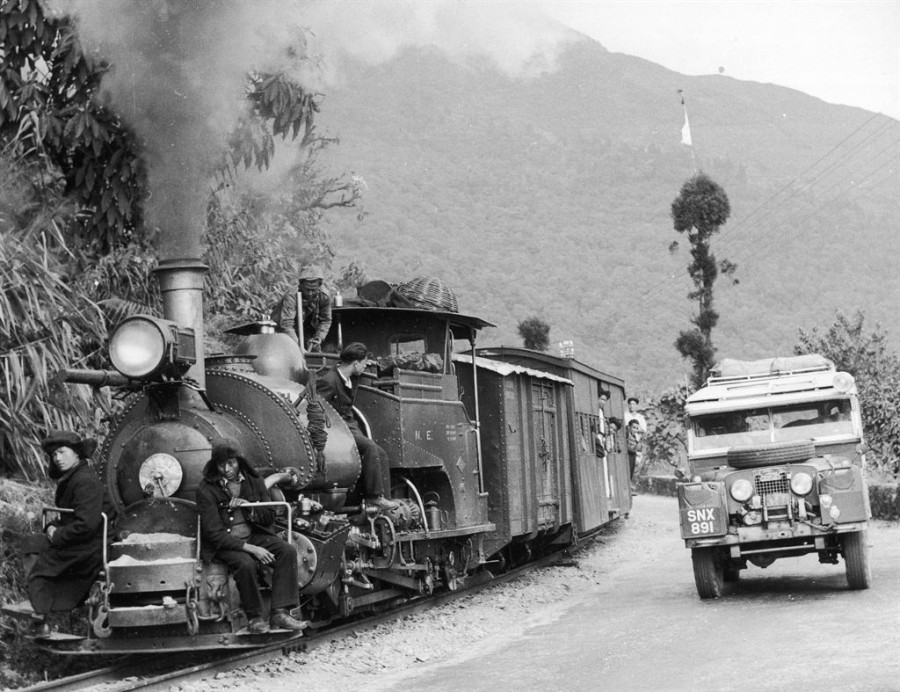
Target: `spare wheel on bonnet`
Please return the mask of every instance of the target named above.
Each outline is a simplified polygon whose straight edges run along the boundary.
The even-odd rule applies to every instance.
[[[760,445],[729,448],[727,452],[728,465],[734,468],[743,469],[805,461],[817,455],[813,441],[790,441]]]

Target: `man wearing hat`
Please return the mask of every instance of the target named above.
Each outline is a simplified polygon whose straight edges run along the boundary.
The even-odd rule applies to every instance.
[[[327,291],[323,289],[324,271],[317,265],[306,265],[300,272],[297,289],[286,292],[273,310],[271,317],[278,325],[280,330],[289,335],[300,344],[300,337],[298,331],[297,309],[298,297],[302,304],[302,323],[303,343],[301,344],[305,351],[319,351],[332,323],[331,298]]]
[[[45,615],[52,612],[72,610],[85,600],[102,567],[103,522],[101,512],[105,513],[110,521],[114,518],[115,509],[103,485],[90,466],[88,460],[96,449],[96,440],[83,439],[75,432],[53,430],[40,444],[49,458],[48,476],[58,481],[55,496],[55,507],[73,511],[60,513],[59,518],[48,525],[39,541],[33,541],[22,552],[40,552],[28,576],[29,597],[34,610],[33,633],[38,637],[50,635]]]
[[[363,343],[355,342],[348,345],[341,351],[339,364],[324,371],[316,380],[317,394],[331,405],[347,424],[354,437],[361,459],[361,479],[362,491],[367,504],[383,510],[397,509],[398,503],[384,497],[384,476],[389,473],[387,453],[382,447],[363,434],[354,415],[353,410],[358,387],[358,378],[365,370],[368,360],[368,349]]]
[[[224,442],[214,446],[196,494],[202,536],[201,557],[207,561],[216,560],[225,564],[232,574],[240,597],[241,605],[249,621],[248,630],[254,634],[263,634],[272,628],[299,631],[305,629],[310,623],[293,618],[289,612],[299,603],[297,549],[276,535],[274,527],[275,514],[272,507],[246,507],[247,503],[270,502],[268,485],[291,480],[288,472],[275,473],[264,481],[232,442]],[[271,597],[271,613],[268,623],[262,616],[263,608],[258,577],[259,564],[273,566]]]

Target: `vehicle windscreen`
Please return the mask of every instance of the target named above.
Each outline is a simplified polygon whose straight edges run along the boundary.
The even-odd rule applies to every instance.
[[[750,446],[771,443],[854,435],[849,400],[835,399],[831,400],[785,406],[692,416],[694,451],[743,446]]]

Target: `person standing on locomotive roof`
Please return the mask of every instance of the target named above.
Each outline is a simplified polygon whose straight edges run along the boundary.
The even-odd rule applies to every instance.
[[[275,514],[271,507],[244,508],[249,503],[270,501],[268,489],[269,481],[280,482],[291,478],[289,473],[275,474],[264,480],[234,446],[223,442],[213,447],[211,457],[205,466],[196,497],[201,529],[201,557],[206,561],[216,560],[225,564],[233,575],[243,608],[249,620],[248,630],[255,634],[268,632],[270,627],[297,631],[305,629],[310,623],[292,618],[289,611],[298,604],[298,572],[296,548],[278,537],[273,526]],[[264,620],[257,573],[259,564],[273,566],[271,599],[272,611],[269,624]]]
[[[324,271],[317,265],[306,265],[299,274],[297,289],[287,291],[273,309],[271,319],[276,322],[280,330],[292,337],[296,342],[300,343],[297,321],[298,292],[302,303],[303,347],[305,351],[320,351],[322,342],[327,335],[332,322],[331,297],[323,287]]]
[[[69,611],[83,603],[102,568],[103,523],[101,511],[111,520],[115,517],[115,509],[103,485],[87,461],[98,446],[94,439],[82,439],[76,432],[52,430],[40,444],[50,460],[48,474],[51,479],[56,479],[55,507],[73,511],[60,513],[57,520],[47,525],[43,535],[26,537],[22,550],[25,555],[39,553],[27,576],[29,597],[34,611],[32,618],[32,633],[37,637],[47,637],[50,632],[45,616],[52,612]]]
[[[368,359],[366,345],[355,341],[341,351],[339,364],[327,370],[316,378],[317,394],[330,404],[346,422],[352,433],[361,457],[362,469],[361,482],[366,503],[382,510],[395,509],[399,504],[384,497],[383,478],[388,462],[387,454],[384,449],[362,433],[352,410],[356,398],[359,376],[365,369]]]

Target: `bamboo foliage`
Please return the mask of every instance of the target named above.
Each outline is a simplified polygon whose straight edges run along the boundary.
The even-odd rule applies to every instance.
[[[69,253],[61,230],[66,213],[52,189],[36,189],[29,177],[29,171],[7,159],[0,159],[0,330],[0,469],[35,480],[44,476],[45,464],[38,442],[49,428],[76,429],[85,434],[95,434],[101,425],[100,415],[107,405],[102,396],[83,386],[61,386],[52,377],[59,369],[82,366],[86,360],[85,343],[101,343],[105,330],[104,318],[97,306],[76,294],[60,270],[59,257]]]

